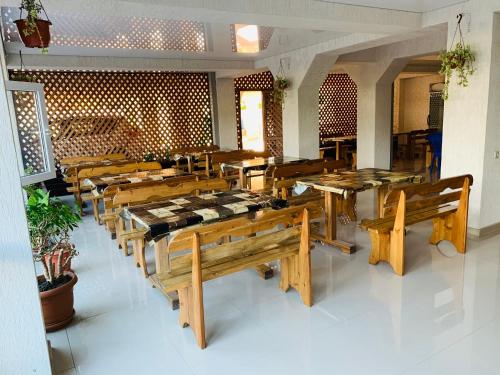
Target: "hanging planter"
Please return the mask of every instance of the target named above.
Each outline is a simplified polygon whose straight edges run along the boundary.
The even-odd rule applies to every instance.
[[[283,76],[278,75],[274,81],[273,88],[273,99],[276,104],[283,106],[286,96],[286,91],[290,86],[290,81],[286,78]]]
[[[49,46],[51,37],[50,36],[50,25],[52,25],[48,17],[42,4],[39,0],[22,0],[20,8],[20,19],[16,20],[15,23],[18,29],[22,41],[27,48],[41,48],[45,53]],[[39,19],[39,16],[42,10],[48,20]],[[27,13],[26,18],[22,18],[23,10]]]
[[[33,76],[29,74],[25,71],[25,67],[23,61],[22,53],[23,52],[19,51],[20,63],[20,70],[14,71],[10,76],[10,81],[27,82],[36,83],[37,81]]]
[[[449,85],[454,72],[457,74],[457,83],[459,86],[466,87],[468,86],[468,79],[475,71],[473,64],[475,60],[475,56],[470,46],[465,44],[461,29],[461,22],[463,15],[459,13],[458,17],[457,27],[451,45],[453,46],[451,50],[442,52],[439,57],[441,64],[440,74],[444,75],[445,79],[442,94],[444,100],[448,100],[449,89]],[[455,45],[454,42],[457,32],[459,33],[459,40]]]

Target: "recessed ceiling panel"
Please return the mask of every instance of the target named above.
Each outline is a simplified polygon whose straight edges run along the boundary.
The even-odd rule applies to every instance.
[[[51,31],[51,45],[63,46],[121,49],[163,50],[168,51],[206,52],[206,44],[205,25],[200,22],[179,20],[157,19],[141,17],[105,17],[97,15],[91,17],[80,15],[51,13],[50,17],[53,24]],[[14,20],[18,19],[19,12],[17,8],[9,7],[2,7],[3,39],[7,42],[21,42]]]
[[[316,1],[342,4],[366,6],[376,8],[380,8],[416,12],[426,12],[464,2],[465,1],[449,0],[343,0],[339,1],[331,0],[316,0]]]

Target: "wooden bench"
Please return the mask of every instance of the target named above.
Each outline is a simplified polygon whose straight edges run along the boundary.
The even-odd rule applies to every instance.
[[[159,181],[144,181],[135,183],[119,184],[106,187],[102,193],[104,209],[104,213],[100,217],[100,222],[106,223],[106,229],[111,232],[113,239],[116,235],[115,228],[116,215],[114,212],[113,199],[118,190],[123,191],[141,188],[161,185],[176,186],[181,183],[191,181],[196,181],[200,179],[200,176],[190,175],[186,175],[184,176],[174,177]]]
[[[76,185],[77,189],[77,194],[79,197],[79,201],[83,202],[90,201],[92,204],[94,219],[99,222],[99,200],[103,199],[102,195],[96,195],[91,192],[87,193],[82,192],[90,188],[83,185],[83,181],[89,178],[110,175],[117,175],[123,173],[130,173],[143,171],[160,170],[162,169],[160,162],[132,162],[126,164],[102,166],[81,169],[77,175],[77,181]]]
[[[311,248],[309,219],[318,214],[317,209],[306,205],[279,210],[263,210],[253,219],[242,217],[217,223],[188,228],[178,231],[173,237],[168,246],[169,268],[154,276],[163,292],[178,292],[180,304],[179,322],[182,328],[191,326],[198,344],[202,349],[206,347],[203,292],[203,282],[221,277],[269,262],[277,261],[281,263],[280,287],[285,293],[291,287],[297,290],[305,306],[312,306],[313,301],[310,252]],[[236,237],[241,239],[228,243],[227,242],[204,249],[206,245],[218,244],[220,240],[228,237]],[[276,228],[280,229],[271,233],[267,232]]]
[[[80,156],[70,157],[64,158],[60,160],[60,164],[64,166],[70,166],[82,163],[102,162],[107,160],[112,161],[123,160],[127,158],[126,154],[120,153],[110,153],[112,154],[107,154],[92,156]]]
[[[128,255],[128,241],[132,241],[134,258],[137,266],[141,268],[145,277],[149,276],[145,259],[145,236],[147,232],[147,228],[136,228],[135,224],[132,220],[128,231],[125,220],[119,214],[124,207],[129,207],[140,204],[172,199],[193,194],[197,195],[204,192],[225,191],[229,191],[229,184],[223,179],[207,179],[205,180],[183,182],[177,185],[165,184],[150,186],[134,189],[119,189],[114,196],[112,206],[115,210],[115,222],[117,240],[125,255]],[[155,256],[157,272],[162,269],[163,265],[161,256],[163,240],[155,243]]]
[[[410,225],[433,219],[433,232],[429,240],[430,244],[436,244],[443,240],[447,240],[453,243],[459,253],[466,253],[467,222],[470,186],[474,183],[472,176],[466,175],[439,180],[435,183],[428,183],[398,188],[391,191],[386,195],[381,219],[369,220],[363,220],[360,225],[364,229],[368,230],[371,238],[372,246],[369,263],[376,264],[380,261],[388,262],[396,274],[403,276],[405,269],[404,263],[405,243],[405,228]],[[456,201],[459,205],[452,205]],[[448,189],[454,190],[449,193]]]

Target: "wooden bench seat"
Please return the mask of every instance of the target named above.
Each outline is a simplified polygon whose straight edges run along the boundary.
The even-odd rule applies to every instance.
[[[405,227],[429,220],[433,220],[433,231],[429,241],[432,244],[436,244],[443,240],[447,240],[453,243],[458,252],[465,253],[466,247],[468,204],[470,188],[473,182],[472,176],[466,175],[439,180],[435,183],[429,183],[398,188],[391,191],[385,196],[382,218],[361,221],[360,227],[369,231],[372,247],[369,260],[370,264],[376,264],[380,261],[387,261],[391,266],[395,273],[402,276],[405,270],[404,262],[405,242]]]
[[[269,262],[276,261],[281,262],[281,271],[280,288],[285,292],[291,287],[297,290],[304,304],[312,307],[311,265],[310,254],[311,247],[309,218],[319,215],[317,207],[304,205],[280,210],[265,210],[258,213],[256,218],[242,217],[222,222],[183,229],[177,232],[168,245],[169,269],[153,276],[156,278],[155,285],[159,285],[163,292],[178,291],[180,306],[179,324],[183,327],[191,326],[198,344],[203,350],[206,346],[203,298],[203,282],[221,277]],[[226,242],[214,247],[221,239],[235,237],[240,239],[230,242]],[[278,231],[268,232],[279,228]]]

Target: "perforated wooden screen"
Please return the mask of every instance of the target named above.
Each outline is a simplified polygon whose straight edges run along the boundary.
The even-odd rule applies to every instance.
[[[235,79],[235,95],[238,141],[238,148],[242,148],[241,128],[240,109],[240,91],[262,91],[264,100],[265,136],[266,148],[274,156],[283,156],[282,107],[274,103],[272,97],[272,91],[274,79],[271,71],[246,76]]]
[[[319,96],[319,114],[320,136],[323,137],[337,133],[341,133],[345,135],[357,135],[357,88],[355,82],[346,74],[329,74],[320,89]]]
[[[134,158],[142,158],[146,152],[152,152],[159,156],[163,156],[167,148],[209,145],[213,144],[210,95],[208,74],[200,73],[106,72],[71,72],[35,71],[29,73],[39,82],[44,84],[44,88],[55,156],[56,160],[69,156],[98,154],[121,151]],[[30,125],[29,121],[20,121],[19,128],[28,130]]]

